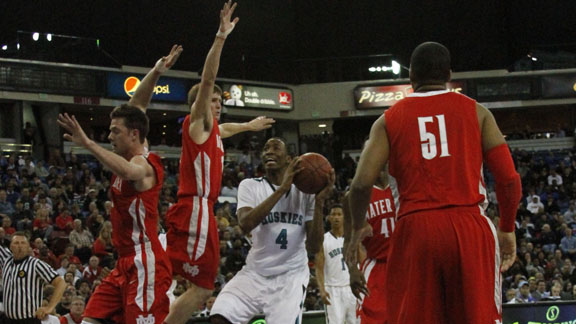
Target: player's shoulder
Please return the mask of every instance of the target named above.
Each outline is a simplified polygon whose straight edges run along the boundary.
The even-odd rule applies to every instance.
[[[239,185],[239,187],[257,187],[261,186],[264,182],[264,178],[262,177],[259,177],[255,178],[247,178],[241,181]]]

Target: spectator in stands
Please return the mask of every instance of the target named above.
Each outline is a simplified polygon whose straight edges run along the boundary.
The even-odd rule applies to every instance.
[[[575,219],[576,211],[575,205],[574,203],[570,203],[568,210],[567,209],[563,215],[564,217],[564,221],[569,225],[573,223],[574,223]]]
[[[98,199],[97,194],[97,190],[93,188],[92,188],[88,190],[88,194],[84,202],[82,210],[86,212],[91,212],[90,205],[91,203],[95,203],[96,206],[98,210],[102,210],[103,208],[103,203]]]
[[[515,303],[516,291],[517,293],[516,289],[512,288],[509,288],[506,292],[506,303],[508,304]]]
[[[92,291],[91,287],[91,283],[89,282],[85,279],[81,279],[76,282],[77,295],[80,296],[86,301],[90,298]]]
[[[523,303],[531,303],[535,302],[534,298],[531,296],[530,292],[529,283],[524,280],[519,283],[519,287],[518,292],[515,297],[515,298],[509,301],[510,304]]]
[[[32,228],[32,213],[30,209],[25,209],[22,201],[18,200],[15,205],[15,211],[12,218],[14,223],[18,231],[31,230]]]
[[[2,220],[2,226],[5,231],[6,235],[10,236],[16,232],[15,228],[13,227],[12,226],[12,222],[10,218],[11,217],[4,217]]]
[[[537,280],[537,286],[536,290],[532,293],[532,295],[535,301],[538,301],[549,296],[549,292],[546,291],[546,282],[543,280]]]
[[[63,207],[62,211],[58,215],[55,220],[55,229],[58,230],[63,231],[68,235],[69,235],[73,228],[74,220],[71,215],[69,210],[68,207]]]
[[[14,206],[17,200],[19,199],[20,195],[17,191],[14,190],[15,186],[14,180],[13,179],[7,183],[6,186],[6,199]]]
[[[109,258],[113,256],[113,248],[111,236],[112,231],[110,225],[109,227],[110,222],[106,220],[105,224],[100,231],[98,238],[94,241],[93,248],[93,254],[100,258],[109,257]]]
[[[535,239],[534,225],[530,221],[530,217],[524,217],[519,227],[519,228],[516,229],[516,234],[518,242],[522,239],[524,239],[528,241],[531,241]]]
[[[542,250],[547,253],[554,252],[557,246],[555,233],[551,231],[550,225],[546,223],[542,227],[542,231],[539,238],[540,243],[542,246]]]
[[[0,217],[12,217],[12,216],[15,211],[13,204],[9,201],[7,199],[7,194],[6,190],[2,189],[0,189]]]
[[[532,201],[529,202],[527,206],[527,211],[528,209],[531,213],[536,215],[544,212],[544,206],[540,200],[540,197],[536,195],[533,195],[532,197]]]
[[[81,296],[76,296],[71,298],[70,305],[68,313],[60,317],[60,324],[81,324],[83,319],[82,315],[84,311],[85,307],[85,299]]]
[[[232,197],[236,198],[238,194],[238,189],[235,185],[234,187],[233,180],[231,179],[227,179],[225,185],[223,186],[222,187],[220,195],[223,196],[228,197]]]
[[[5,247],[9,248],[10,244],[10,240],[9,240],[3,227],[0,227],[0,245]]]
[[[94,239],[92,235],[89,231],[85,230],[80,219],[76,219],[74,222],[74,229],[70,233],[69,237],[70,243],[74,245],[75,249],[74,254],[80,258],[81,264],[87,263],[92,253],[91,252]]]
[[[98,235],[105,221],[104,217],[103,216],[99,210],[95,207],[95,203],[91,203],[91,209],[90,215],[86,218],[86,224],[87,228],[91,234],[95,237]]]
[[[561,240],[560,246],[563,253],[571,259],[576,261],[576,239],[573,235],[573,230],[570,228],[566,228],[565,231],[565,235]]]
[[[550,170],[550,175],[548,175],[547,179],[548,185],[553,186],[560,186],[563,184],[563,180],[561,175],[556,172],[556,168],[555,170],[554,168]],[[555,180],[555,184],[554,182]]]
[[[85,267],[85,268],[82,274],[83,279],[87,281],[92,285],[94,281],[100,277],[102,273],[102,267],[99,265],[100,261],[98,257],[96,256],[91,256],[90,258],[88,267]]]
[[[69,258],[66,256],[61,256],[59,259],[60,268],[55,268],[57,273],[62,277],[66,274],[68,267],[68,266],[70,263]]]
[[[66,289],[63,294],[62,298],[60,302],[56,307],[55,309],[56,311],[59,315],[63,316],[69,313],[70,311],[72,298],[73,298],[75,294],[69,289]]]
[[[50,238],[53,230],[51,218],[50,220],[49,215],[49,209],[41,208],[37,210],[36,215],[33,222],[33,228],[32,237],[39,237],[43,239],[47,242]]]
[[[47,177],[49,173],[47,169],[46,169],[44,165],[44,161],[38,161],[38,162],[35,169],[35,175],[41,178],[43,178]]]
[[[82,264],[80,260],[77,256],[74,255],[74,251],[75,247],[73,244],[68,244],[65,248],[63,254],[59,256],[59,258],[61,261],[63,257],[67,257],[69,262],[69,263],[74,264],[78,265],[76,266],[81,266]]]

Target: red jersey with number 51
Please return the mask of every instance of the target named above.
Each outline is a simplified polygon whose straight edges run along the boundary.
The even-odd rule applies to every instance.
[[[366,217],[368,224],[372,227],[373,235],[364,239],[362,243],[366,249],[367,257],[371,259],[382,260],[386,259],[390,242],[390,238],[395,227],[395,221],[396,213],[393,195],[389,185],[385,190],[375,186],[372,188],[370,203],[367,210]]]
[[[461,94],[444,90],[419,93],[417,92],[398,102],[385,112],[386,128],[390,145],[390,174],[396,179],[399,193],[399,205],[398,218],[417,211],[456,207],[474,207],[481,211],[486,198],[482,172],[483,155],[481,134],[476,109],[476,101]]]

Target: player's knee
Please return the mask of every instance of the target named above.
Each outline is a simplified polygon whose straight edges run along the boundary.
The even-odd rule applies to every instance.
[[[221,315],[217,314],[210,317],[210,323],[213,324],[232,324],[231,322]]]

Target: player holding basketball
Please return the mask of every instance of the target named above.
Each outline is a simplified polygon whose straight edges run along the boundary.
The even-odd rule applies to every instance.
[[[307,253],[315,254],[321,249],[323,236],[323,204],[330,194],[334,183],[334,173],[332,169],[327,186],[315,196],[303,193],[293,185],[293,177],[300,171],[298,158],[289,158],[285,142],[278,138],[270,138],[263,148],[262,159],[266,173],[265,177],[242,180],[238,192],[238,215],[239,223],[244,233],[252,235],[253,244],[246,260],[246,264],[224,288],[217,298],[211,313],[211,323],[247,323],[254,315],[263,312],[268,323],[302,323],[302,308],[309,279],[309,274]]]
[[[501,292],[500,271],[505,271],[513,264],[516,254],[514,227],[517,206],[521,196],[520,178],[514,167],[510,152],[492,114],[485,108],[466,96],[446,90],[446,83],[451,79],[450,54],[442,44],[428,42],[420,45],[411,53],[410,78],[415,92],[392,107],[373,124],[367,145],[363,152],[350,190],[350,208],[354,229],[346,257],[349,263],[354,264],[359,244],[369,232],[365,230],[365,215],[371,188],[386,162],[390,160],[390,174],[397,180],[399,195],[398,223],[391,242],[387,265],[386,304],[390,323],[501,323]],[[486,198],[482,174],[483,159],[494,175],[501,216],[498,231],[484,214]]]
[[[356,323],[356,300],[350,289],[350,280],[347,267],[344,261],[343,248],[344,244],[343,209],[341,205],[335,205],[331,207],[328,219],[331,225],[331,230],[324,234],[323,248],[315,256],[315,264],[316,276],[321,297],[326,309],[327,323],[333,323],[352,324]]]
[[[111,213],[111,219],[113,226],[113,243],[119,255],[116,267],[102,282],[91,297],[84,313],[83,323],[99,323],[103,320],[132,324],[161,322],[169,312],[169,301],[165,291],[170,287],[172,278],[170,261],[161,246],[157,235],[159,193],[163,183],[163,166],[159,156],[148,152],[145,142],[149,127],[149,121],[145,111],[152,96],[152,92],[159,75],[172,66],[182,51],[180,46],[175,45],[168,56],[162,58],[144,79],[129,103],[116,108],[112,112],[109,138],[114,152],[106,150],[88,138],[73,115],[59,115],[58,123],[69,132],[64,138],[88,149],[103,165],[114,173],[110,192],[114,206]]]
[[[358,300],[357,315],[361,324],[371,324],[386,323],[387,316],[385,302],[386,265],[390,239],[395,227],[396,208],[393,192],[389,184],[388,170],[381,171],[372,190],[368,209],[366,213],[366,229],[372,232],[372,236],[366,237],[362,242],[363,249],[360,251],[365,251],[366,257],[363,261],[360,257],[360,270],[356,264],[349,265],[350,277],[350,285],[354,294]],[[344,215],[344,224],[346,244],[349,242],[351,233],[351,217],[348,211]],[[349,202],[345,200],[345,207],[349,206]]]
[[[190,288],[172,304],[169,315],[164,321],[169,324],[185,323],[192,315],[212,294],[220,260],[218,230],[213,208],[219,194],[222,180],[224,149],[221,139],[248,130],[255,131],[269,128],[275,120],[263,117],[259,117],[248,123],[234,124],[230,123],[218,125],[221,110],[222,90],[215,84],[221,53],[226,39],[240,18],[231,19],[236,6],[229,0],[220,12],[220,25],[213,44],[206,58],[201,82],[193,87],[188,94],[188,101],[191,107],[190,113],[183,122],[182,143],[182,152],[180,164],[180,179],[178,195],[178,203],[172,206],[166,216],[168,251],[172,264],[174,273],[183,277],[191,282]]]

